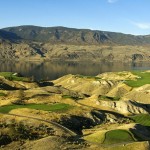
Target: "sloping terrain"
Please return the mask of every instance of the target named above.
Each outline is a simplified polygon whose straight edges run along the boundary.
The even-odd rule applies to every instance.
[[[150,83],[148,79],[150,72],[148,71],[144,71],[142,72],[115,72],[105,73],[95,76],[71,75],[67,75],[56,80],[50,81],[34,82],[33,79],[27,78],[15,73],[6,72],[0,73],[0,145],[2,150],[11,150],[13,148],[17,150],[18,148],[26,150],[27,149],[39,150],[60,149],[79,149],[83,150],[87,149],[91,150],[95,149],[110,150],[118,149],[119,150],[137,150],[137,148],[144,150],[149,150],[150,132],[150,109],[149,104],[150,100],[149,85]],[[134,95],[140,92],[141,92],[139,97]]]

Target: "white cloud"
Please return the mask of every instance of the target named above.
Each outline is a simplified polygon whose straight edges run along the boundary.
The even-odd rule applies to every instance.
[[[114,3],[118,1],[119,0],[107,0],[109,4],[110,3]]]
[[[141,29],[146,29],[144,30],[149,29],[150,29],[150,23],[144,23],[140,22],[142,23],[138,22],[131,22],[132,24]]]

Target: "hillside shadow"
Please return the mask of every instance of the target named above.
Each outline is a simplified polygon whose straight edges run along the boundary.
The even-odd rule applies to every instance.
[[[85,117],[83,116],[79,116],[73,115],[69,118],[63,118],[60,122],[60,124],[64,126],[73,131],[79,135],[80,135],[84,134],[82,132],[83,129],[89,129],[93,127],[94,125],[95,127],[95,122],[90,118]]]
[[[0,37],[4,39],[4,40],[8,40],[12,42],[15,42],[22,39],[21,37],[14,33],[7,31],[1,29],[0,32]]]
[[[149,137],[150,133],[150,132],[148,128],[143,126],[139,124],[136,124],[134,128],[130,128],[130,130],[134,135],[136,138],[137,139],[140,141],[149,141],[150,139],[150,135]]]
[[[52,82],[46,81],[42,81],[44,82],[40,82],[37,84],[41,87],[52,86],[54,86],[54,83]]]
[[[19,88],[13,87],[5,83],[1,83],[0,86],[0,90],[17,90],[21,88]]]
[[[133,104],[135,106],[143,108],[143,109],[149,113],[150,113],[150,104],[145,104],[134,101],[130,101],[132,105]]]

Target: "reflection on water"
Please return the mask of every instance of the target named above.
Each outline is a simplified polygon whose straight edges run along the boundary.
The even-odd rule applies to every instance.
[[[0,71],[7,71],[18,72],[25,76],[30,76],[36,77],[34,78],[38,80],[42,79],[47,80],[52,80],[60,77],[67,74],[73,74],[92,75],[96,75],[100,73],[107,72],[115,71],[132,70],[150,70],[150,63],[142,62],[144,63],[123,63],[117,62],[119,63],[105,62],[94,63],[92,62],[23,62],[5,61],[0,61],[1,65],[0,67]]]

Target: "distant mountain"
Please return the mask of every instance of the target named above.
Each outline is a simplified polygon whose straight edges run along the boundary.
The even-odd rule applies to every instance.
[[[93,30],[85,29],[77,29],[62,27],[48,27],[26,26],[20,26],[16,27],[12,27],[6,28],[0,30],[0,59],[6,59],[29,60],[54,60],[92,61],[121,61],[125,62],[140,61],[150,61],[150,51],[149,47],[150,43],[150,35],[144,36],[138,36],[120,33]]]
[[[28,26],[19,26],[17,27],[13,27],[5,28],[1,30],[0,35],[1,37],[1,33],[3,37],[6,38],[13,40],[16,39],[16,40],[20,39],[28,41],[45,42],[59,43],[72,44],[103,44],[132,45],[146,44],[150,44],[150,36],[136,36],[127,34],[111,32],[103,31],[92,30],[86,29],[78,29],[62,27],[48,27]]]

